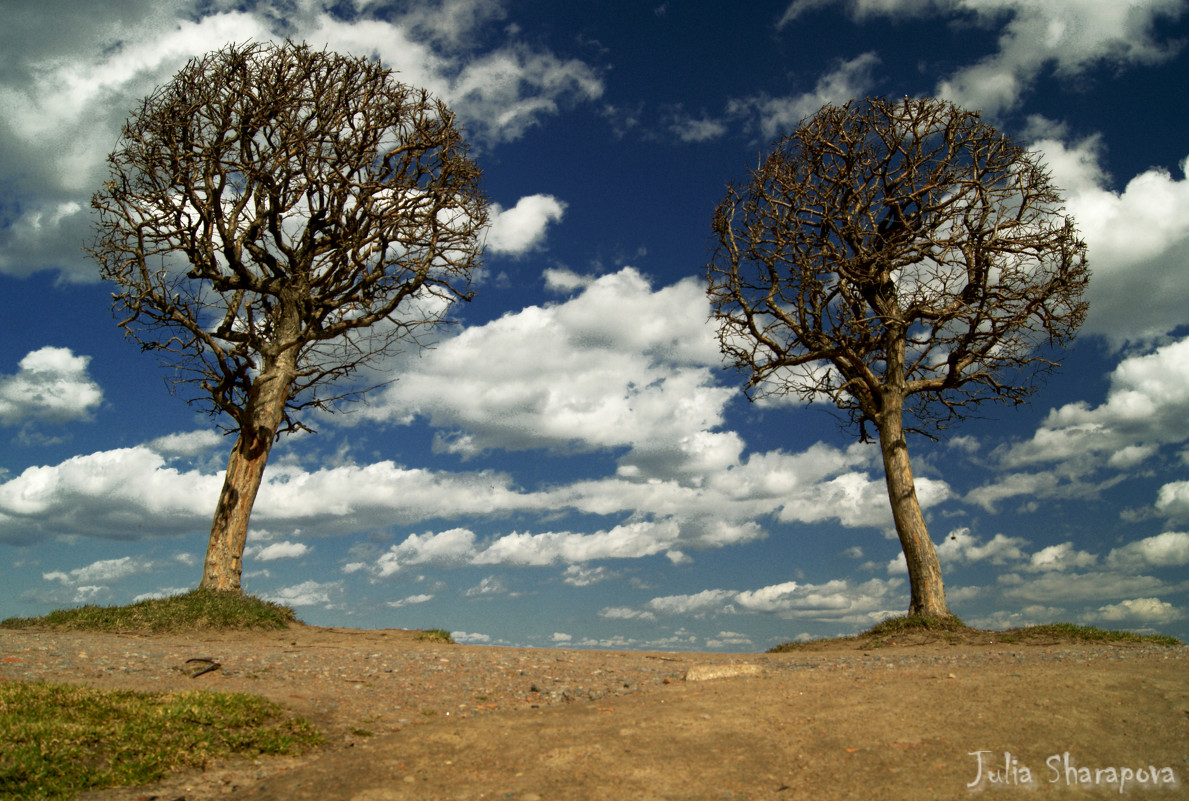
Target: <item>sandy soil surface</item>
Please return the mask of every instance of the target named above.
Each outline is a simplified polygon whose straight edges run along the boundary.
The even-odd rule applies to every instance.
[[[0,630],[0,680],[49,680],[156,691],[201,688],[254,693],[281,702],[316,723],[328,735],[325,747],[304,756],[231,761],[176,775],[153,787],[115,789],[79,796],[90,801],[245,799],[349,799],[356,801],[455,799],[816,799],[955,799],[986,790],[996,799],[1056,795],[1061,798],[1189,798],[1189,647],[995,643],[993,634],[973,635],[960,644],[910,642],[865,649],[845,640],[791,653],[753,655],[510,649],[417,641],[413,632],[340,630],[300,626],[281,632],[154,637]],[[194,657],[213,660],[220,668],[191,679]]]

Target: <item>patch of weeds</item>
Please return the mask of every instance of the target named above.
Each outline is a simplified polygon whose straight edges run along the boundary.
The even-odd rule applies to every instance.
[[[242,694],[197,691],[173,693],[143,693],[131,691],[101,691],[90,687],[44,683],[6,682],[0,685],[0,799],[69,799],[79,792],[117,786],[139,785],[158,780],[168,772],[185,767],[201,767],[211,760],[236,755],[248,756],[298,753],[321,743],[322,737],[306,720],[288,715],[282,706],[259,697]]]
[[[871,649],[902,645],[943,642],[951,644],[983,645],[992,643],[1038,645],[1069,643],[1101,643],[1105,644],[1179,646],[1184,643],[1171,636],[1107,630],[1069,623],[1056,623],[997,631],[980,630],[968,627],[956,616],[941,619],[910,616],[887,619],[857,636],[785,643],[770,649],[770,653],[826,649],[838,646]]]
[[[362,728],[351,728],[351,734],[355,736],[362,737],[370,737],[374,736],[374,732],[368,729]]]
[[[932,617],[913,615],[907,615],[888,619],[876,624],[859,636],[876,638],[886,636],[894,636],[925,631],[934,632],[962,632],[970,630],[957,615],[951,615],[944,617]]]
[[[1094,642],[1144,644],[1171,646],[1179,646],[1184,644],[1178,639],[1170,636],[1155,634],[1140,634],[1128,631],[1107,630],[1091,626],[1086,626],[1070,623],[1054,623],[1009,630],[1003,633],[1016,638],[1012,641],[1045,640],[1054,640],[1062,642]],[[996,634],[1001,641],[1004,636]]]
[[[436,710],[429,709],[425,709],[420,712],[424,716],[431,717],[437,715]]]
[[[420,641],[428,641],[441,642],[449,644],[456,644],[449,631],[442,629],[433,629],[419,632],[416,639]]]
[[[147,599],[130,605],[105,607],[92,605],[55,611],[37,618],[9,618],[0,622],[0,627],[13,629],[28,628],[156,633],[175,631],[221,629],[284,629],[299,621],[291,608],[240,593],[197,589],[188,593],[160,599]]]

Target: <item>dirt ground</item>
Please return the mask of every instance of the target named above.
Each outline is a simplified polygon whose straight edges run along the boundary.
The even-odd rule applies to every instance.
[[[150,690],[203,688],[257,693],[285,704],[316,723],[327,735],[327,745],[304,756],[232,761],[173,776],[152,787],[115,789],[79,796],[90,801],[244,799],[349,799],[356,801],[456,799],[774,799],[878,799],[883,801],[962,798],[987,790],[995,800],[1056,794],[1062,798],[1186,798],[1189,790],[1189,647],[997,643],[992,633],[973,634],[962,643],[900,642],[872,649],[845,640],[790,653],[745,655],[510,649],[418,641],[412,632],[339,630],[299,626],[283,632],[155,637],[0,630],[0,680],[51,680]],[[191,679],[193,657],[217,662],[220,668]]]

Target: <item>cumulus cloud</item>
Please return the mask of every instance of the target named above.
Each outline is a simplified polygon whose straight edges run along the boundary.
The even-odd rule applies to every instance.
[[[971,534],[968,528],[962,527],[952,531],[935,545],[939,560],[944,566],[957,565],[968,565],[980,562],[1001,565],[1021,562],[1029,558],[1024,549],[1028,544],[1027,540],[998,533],[985,543],[981,538]],[[908,575],[905,555],[901,551],[887,564],[887,573],[897,575]]]
[[[630,607],[607,607],[600,610],[598,614],[605,619],[618,620],[655,620],[657,616],[653,613],[645,610],[634,609]]]
[[[1189,564],[1189,533],[1181,532],[1166,532],[1161,534],[1136,541],[1112,550],[1105,559],[1106,566],[1114,569],[1134,571],[1183,566]]]
[[[341,595],[343,589],[342,582],[320,582],[309,580],[298,584],[276,590],[262,595],[265,600],[289,606],[314,606],[333,607],[332,595]]]
[[[146,447],[164,456],[192,457],[205,453],[215,448],[226,445],[228,441],[224,436],[217,432],[210,430],[197,430],[195,431],[177,433],[158,437],[147,443]]]
[[[1189,437],[1189,337],[1122,360],[1112,373],[1106,401],[1096,407],[1081,401],[1051,411],[1031,439],[998,448],[993,455],[1005,472],[989,484],[971,491],[966,499],[992,511],[998,501],[1025,495],[1033,499],[1062,495],[1092,494],[1096,488],[1080,486],[1077,479],[1103,469],[1129,470],[1154,456],[1161,446],[1185,442]],[[1017,469],[1058,463],[1051,469],[1030,473]],[[1175,506],[1175,490],[1169,490],[1165,506]]]
[[[1189,307],[1189,182],[1184,173],[1189,160],[1181,161],[1179,178],[1164,168],[1154,167],[1130,179],[1122,190],[1116,190],[1100,164],[1103,143],[1096,136],[1071,144],[1052,138],[1042,138],[1031,144],[1051,170],[1055,183],[1063,188],[1069,213],[1075,218],[1086,244],[1094,275],[1088,290],[1090,312],[1082,332],[1102,335],[1115,344],[1158,341],[1186,322],[1185,308]],[[1143,314],[1135,314],[1135,298],[1143,298]]]
[[[494,202],[490,208],[491,219],[490,228],[487,235],[487,246],[489,251],[497,254],[521,255],[535,248],[543,241],[548,225],[561,220],[567,205],[550,195],[538,194],[521,198],[513,208],[505,209]]]
[[[304,543],[287,541],[283,541],[261,546],[247,546],[244,550],[245,557],[249,557],[261,561],[272,561],[280,559],[298,558],[305,555],[311,551],[310,547]]]
[[[552,305],[527,307],[480,326],[470,327],[402,367],[402,378],[372,399],[356,418],[405,422],[424,415],[435,428],[444,430],[435,443],[439,450],[467,456],[492,448],[582,450],[630,447],[624,465],[669,472],[702,471],[731,462],[743,446],[735,435],[712,431],[723,422],[723,407],[735,391],[717,383],[718,350],[708,324],[708,302],[699,283],[691,278],[655,291],[640,272],[629,267],[588,283],[576,297]],[[623,318],[636,323],[622,326]]]
[[[116,539],[136,540],[206,529],[222,484],[222,474],[172,467],[157,450],[139,446],[76,456],[56,465],[31,467],[0,485],[0,542],[31,542],[50,535],[71,534]],[[451,515],[539,509],[545,501],[541,495],[520,493],[508,487],[508,478],[491,473],[442,473],[421,469],[404,469],[388,461],[359,466],[351,464],[311,471],[284,462],[269,466],[253,512],[253,523],[280,528],[312,527],[325,534],[338,534]]]
[[[407,565],[463,563],[473,560],[475,552],[475,534],[471,531],[460,527],[435,534],[430,532],[420,535],[416,534],[410,535],[400,544],[391,546],[377,561],[376,570],[379,576],[386,577],[395,574]]]
[[[1109,622],[1129,622],[1150,625],[1166,624],[1184,618],[1184,612],[1171,604],[1153,596],[1122,601],[1118,603],[1099,607],[1096,614],[1091,614],[1089,618]]]
[[[167,466],[162,456],[144,447],[134,447],[77,456],[53,466],[30,467],[0,486],[0,542],[31,542],[44,536],[68,534],[134,540],[189,531],[198,521],[209,521],[222,479],[192,471],[182,472]]]
[[[563,582],[569,585],[579,587],[589,586],[613,578],[615,574],[604,567],[589,567],[582,565],[571,565],[563,572]]]
[[[1180,520],[1189,519],[1189,481],[1178,481],[1166,484],[1159,489],[1156,505],[1156,509],[1162,514],[1170,518]]]
[[[498,577],[493,575],[485,577],[475,586],[468,589],[464,594],[468,597],[478,597],[507,594],[508,590],[506,584]]]
[[[57,581],[63,584],[75,586],[103,583],[110,583],[129,576],[144,572],[150,568],[150,564],[141,559],[127,556],[113,559],[99,560],[83,567],[72,569],[68,571],[51,571],[42,574],[45,581]]]
[[[418,594],[409,596],[400,600],[387,602],[386,605],[395,608],[399,608],[426,603],[433,600],[434,595],[430,594]]]
[[[972,65],[961,68],[938,86],[937,93],[968,107],[994,113],[1014,107],[1045,68],[1052,67],[1058,76],[1069,77],[1101,64],[1125,65],[1153,63],[1167,58],[1176,48],[1159,42],[1153,35],[1157,21],[1182,14],[1185,6],[1178,0],[1155,0],[1143,4],[1089,0],[1035,3],[1022,0],[793,0],[777,25],[782,28],[793,25],[802,14],[831,5],[843,4],[854,18],[865,22],[884,15],[899,18],[939,16],[968,20],[1000,30],[998,52]]]
[[[9,425],[31,421],[57,423],[89,419],[91,412],[102,403],[103,393],[87,372],[90,356],[76,356],[71,349],[47,346],[28,353],[18,364],[18,372],[12,376],[0,375],[0,424]]]
[[[843,622],[866,621],[885,616],[889,607],[898,607],[902,600],[895,597],[902,591],[903,579],[892,578],[887,580],[873,579],[860,583],[840,579],[818,584],[809,584],[792,581],[745,591],[709,589],[697,593],[656,597],[650,600],[643,609],[617,608],[604,609],[600,614],[605,617],[651,619],[657,616],[694,616],[755,613],[776,615],[783,618]]]
[[[1045,604],[1093,601],[1174,591],[1173,587],[1160,579],[1151,576],[1130,574],[1118,571],[1100,571],[1068,573],[1057,570],[1034,576],[1023,577],[1017,573],[1007,573],[999,576],[998,581],[1004,598],[1010,601],[1021,600]]]

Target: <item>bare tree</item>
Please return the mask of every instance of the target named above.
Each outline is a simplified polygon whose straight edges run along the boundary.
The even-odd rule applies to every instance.
[[[213,520],[201,588],[241,591],[242,556],[251,512],[272,445],[280,434],[306,428],[298,413],[309,409],[331,410],[354,393],[346,380],[402,347],[418,345],[418,335],[436,326],[455,299],[469,299],[469,281],[480,260],[488,205],[479,187],[480,175],[449,109],[425,92],[401,84],[378,63],[289,43],[232,45],[191,61],[128,120],[109,163],[109,179],[93,197],[97,234],[89,249],[104,278],[116,284],[112,306],[127,334],[175,369],[174,382],[212,416],[225,415],[236,438]]]
[[[1053,352],[1071,342],[1088,309],[1082,297],[1089,278],[1084,246],[1049,174],[1036,157],[971,113],[939,99],[892,101],[877,99],[825,107],[776,144],[743,187],[730,187],[713,220],[719,245],[708,269],[710,301],[724,359],[747,376],[748,397],[795,395],[807,402],[829,400],[839,407],[864,441],[869,423],[878,434],[893,517],[908,566],[911,591],[909,614],[941,618],[949,615],[939,563],[916,496],[905,432],[932,433],[987,401],[1023,403],[1055,364]]]

